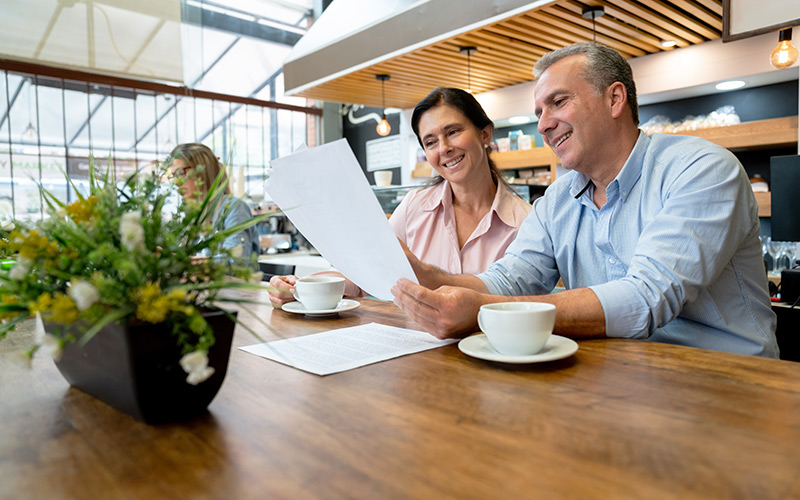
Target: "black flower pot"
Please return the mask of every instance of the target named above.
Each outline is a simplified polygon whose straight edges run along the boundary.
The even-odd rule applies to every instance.
[[[214,332],[215,342],[208,352],[209,366],[216,369],[211,377],[195,386],[186,382],[187,373],[178,365],[182,355],[167,324],[145,324],[130,326],[112,324],[99,331],[83,348],[77,343],[67,344],[56,366],[71,385],[140,421],[150,424],[185,421],[203,413],[216,395],[226,375],[235,322],[220,311],[203,314]]]

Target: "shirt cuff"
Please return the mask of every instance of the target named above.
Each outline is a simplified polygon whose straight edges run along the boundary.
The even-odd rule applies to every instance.
[[[589,287],[598,298],[604,311],[607,337],[645,339],[650,336],[651,315],[649,306],[635,290],[633,284],[622,280],[616,280],[606,283]]]

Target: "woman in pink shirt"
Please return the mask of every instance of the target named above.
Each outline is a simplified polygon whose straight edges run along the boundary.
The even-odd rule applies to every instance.
[[[450,273],[480,273],[503,255],[531,207],[508,187],[490,157],[493,123],[472,95],[460,89],[436,88],[416,106],[412,115],[412,127],[431,165],[438,175],[426,189],[409,192],[388,221],[400,240],[424,263],[435,265]],[[296,276],[274,276],[269,283],[277,289],[270,292],[270,300],[276,307],[293,300],[292,293]],[[345,294],[353,296],[362,295],[361,289],[347,279]],[[319,274],[340,275],[334,271]]]

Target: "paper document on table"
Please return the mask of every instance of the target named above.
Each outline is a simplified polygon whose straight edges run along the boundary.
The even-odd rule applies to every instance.
[[[454,343],[459,339],[440,340],[425,332],[374,323],[333,330],[299,337],[240,347],[244,351],[319,375],[326,375],[341,372],[374,363]]]
[[[265,185],[268,194],[301,233],[331,265],[368,293],[382,300],[393,300],[390,290],[399,278],[406,278],[416,283],[416,277],[365,176],[346,141],[342,140],[302,151],[271,161],[271,174]]]

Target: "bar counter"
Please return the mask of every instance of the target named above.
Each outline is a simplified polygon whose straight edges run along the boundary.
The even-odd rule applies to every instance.
[[[234,349],[225,383],[205,414],[189,423],[148,426],[69,386],[46,355],[37,355],[30,371],[17,363],[13,337],[0,346],[0,498],[209,499],[422,498],[775,499],[800,498],[800,364],[635,340],[581,340],[577,354],[557,362],[508,366],[467,357],[455,344],[325,377],[317,376]],[[256,312],[276,333],[269,333],[245,312],[239,316],[269,339],[291,337],[371,322],[418,329],[392,304],[362,298],[360,307],[330,319],[305,317],[259,305]],[[234,347],[258,342],[242,327],[237,326]]]

